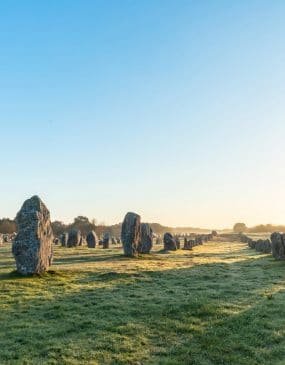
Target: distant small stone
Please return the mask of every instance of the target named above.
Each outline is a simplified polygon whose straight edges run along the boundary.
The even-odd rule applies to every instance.
[[[60,237],[61,246],[64,247],[66,247],[68,242],[68,233],[63,233]]]
[[[68,235],[68,238],[67,247],[75,247],[80,245],[81,239],[81,234],[80,230],[76,229],[71,229]]]
[[[96,248],[96,247],[98,243],[98,238],[95,232],[94,231],[90,231],[87,235],[86,239],[88,248]]]
[[[184,245],[183,249],[186,250],[193,250],[193,248],[195,245],[195,240],[191,240],[191,239],[188,240],[186,236],[184,239]]]
[[[201,235],[199,235],[195,237],[195,244],[198,245],[202,245],[203,243],[203,239]]]
[[[104,232],[103,239],[103,249],[108,249],[110,246],[111,238],[109,233],[107,231],[105,234]]]
[[[167,232],[167,233],[164,234],[164,240],[163,238],[164,244],[164,250],[169,251],[176,251],[177,249],[176,242],[172,234]]]
[[[271,237],[272,247],[272,253],[273,257],[277,260],[285,260],[285,235],[277,232],[273,233],[272,233]]]

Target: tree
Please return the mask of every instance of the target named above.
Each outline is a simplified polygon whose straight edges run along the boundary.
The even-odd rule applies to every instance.
[[[58,237],[65,232],[66,232],[67,228],[67,227],[63,222],[59,221],[55,221],[50,225],[52,225],[52,229],[55,236]]]
[[[86,235],[91,231],[96,229],[96,227],[94,223],[90,222],[88,218],[84,216],[79,216],[75,218],[74,217],[74,221],[69,227],[69,229],[73,229],[75,228],[81,231],[82,234]]]
[[[4,219],[0,219],[0,233],[7,234],[11,234],[15,232],[16,232],[17,229],[15,221],[12,220],[8,218],[2,218]]]
[[[247,231],[247,227],[245,223],[236,223],[233,228],[233,231],[237,233],[242,233]]]

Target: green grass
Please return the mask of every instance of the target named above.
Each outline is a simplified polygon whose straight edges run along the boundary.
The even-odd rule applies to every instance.
[[[80,248],[72,249],[55,247],[55,263],[50,272],[40,277],[19,277],[14,271],[14,263],[8,244],[0,249],[0,364],[37,364],[131,364],[170,365],[174,364],[221,365],[243,364],[248,365],[272,364],[285,365],[285,263],[275,261],[269,256],[259,254],[240,243],[212,242],[191,251],[179,251],[169,254],[159,252],[159,247],[152,255],[133,259],[124,258],[118,248],[108,250]]]

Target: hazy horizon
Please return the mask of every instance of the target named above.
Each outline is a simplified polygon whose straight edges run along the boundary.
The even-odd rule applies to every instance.
[[[229,2],[224,0],[208,1],[83,1],[18,1],[0,3],[0,36],[1,44],[0,73],[1,143],[3,159],[0,184],[0,217],[14,218],[24,200],[36,194],[42,198],[51,212],[52,219],[70,222],[75,216],[82,215],[110,224],[120,223],[127,211],[136,211],[146,221],[174,227],[231,228],[235,222],[243,221],[250,227],[262,223],[285,224],[283,208],[285,171],[282,165],[285,155],[284,141],[285,123],[284,99],[285,93],[284,2],[264,0]]]

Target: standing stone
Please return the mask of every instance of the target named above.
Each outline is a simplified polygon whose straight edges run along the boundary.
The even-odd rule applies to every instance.
[[[273,257],[277,260],[285,260],[285,247],[284,238],[285,240],[284,234],[281,234],[277,232],[273,233],[272,233],[271,237],[272,247],[272,253]]]
[[[184,240],[184,245],[183,249],[186,250],[192,250],[195,244],[195,240],[189,239],[191,240],[187,240],[187,237],[185,237]]]
[[[111,240],[110,233],[106,232],[105,234],[104,232],[103,239],[103,249],[107,249],[111,246],[110,245]]]
[[[269,239],[265,240],[264,239],[263,246],[263,251],[261,252],[266,253],[271,253],[272,249],[271,243]]]
[[[87,235],[86,241],[87,239],[87,244],[88,248],[96,248],[96,246],[98,243],[98,238],[95,232],[94,231],[90,231]]]
[[[137,256],[138,252],[138,249],[141,238],[141,218],[138,214],[130,212],[128,212],[125,217],[122,226],[121,237],[125,256],[134,257],[132,256]]]
[[[81,232],[77,229],[73,229],[69,231],[68,238],[67,247],[75,247],[80,245],[81,239]]]
[[[86,246],[87,244],[85,236],[82,234],[81,235],[79,243],[79,246]]]
[[[16,221],[18,229],[18,233],[13,242],[12,251],[16,261],[17,270],[21,275],[40,274],[48,270],[48,269],[52,263],[53,255],[52,248],[53,236],[50,218],[50,213],[44,204],[38,196],[35,196],[25,201],[21,209],[17,214]]]
[[[164,244],[164,250],[174,251],[177,250],[176,242],[173,236],[169,233],[165,233],[164,236],[164,240],[163,238]]]
[[[142,223],[141,226],[141,239],[139,245],[138,252],[144,254],[149,254],[152,248],[153,238],[153,232],[149,224],[147,223]]]
[[[179,236],[175,236],[176,248],[179,249],[180,249],[180,240]]]
[[[197,235],[199,236],[196,236],[195,241],[196,245],[202,245],[203,244],[203,240],[201,235]]]
[[[62,247],[66,247],[68,242],[68,237],[69,237],[67,232],[66,232],[62,234],[60,238],[61,245]]]
[[[258,252],[262,252],[263,250],[263,242],[265,242],[261,239],[257,240],[255,247],[255,250]]]

